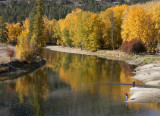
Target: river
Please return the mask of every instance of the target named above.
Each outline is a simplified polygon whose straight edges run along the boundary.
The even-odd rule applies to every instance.
[[[97,56],[91,56],[72,54],[52,51],[50,50],[44,50],[44,57],[46,60],[46,65],[39,69],[29,74],[22,76],[17,79],[10,81],[5,81],[0,83],[0,116],[128,116],[160,116],[160,105],[156,103],[145,104],[125,103],[126,98],[124,94],[125,92],[129,93],[133,81],[132,77],[135,66],[128,65],[127,63],[119,61],[108,60],[96,57]],[[143,83],[139,81],[135,80],[137,85],[143,85]]]

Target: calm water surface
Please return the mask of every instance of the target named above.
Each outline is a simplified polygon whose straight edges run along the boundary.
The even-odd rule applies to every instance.
[[[54,52],[49,50],[45,50],[44,55],[47,62],[45,66],[38,70],[30,74],[21,77],[15,80],[11,81],[7,81],[0,83],[0,116],[160,116],[160,104],[141,104],[125,103],[125,97],[124,92],[129,92],[129,89],[133,86],[123,84],[132,84],[133,80],[130,76],[133,76],[132,72],[134,67],[127,64],[123,62],[103,59],[94,56],[90,56],[71,54],[58,52]],[[143,84],[142,82],[136,81],[136,84]],[[96,84],[98,83],[108,83],[106,84]]]

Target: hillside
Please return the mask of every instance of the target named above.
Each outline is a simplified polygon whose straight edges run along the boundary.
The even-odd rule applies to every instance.
[[[74,9],[79,8],[80,8],[85,11],[91,11],[96,13],[102,11],[106,10],[109,6],[110,7],[122,4],[127,4],[129,5],[137,3],[144,3],[150,0],[45,0],[44,5],[44,14],[50,19],[58,19],[56,20],[63,18]],[[16,22],[24,20],[27,17],[29,17],[31,10],[32,12],[35,5],[35,0],[0,0],[0,15],[2,18],[4,22]]]

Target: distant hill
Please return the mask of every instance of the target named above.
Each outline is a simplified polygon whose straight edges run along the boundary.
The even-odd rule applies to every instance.
[[[51,1],[49,2],[55,1],[53,2],[63,4],[65,5],[69,5],[80,6],[87,3],[90,4],[88,3],[93,3],[101,5],[103,4],[104,5],[113,5],[124,4],[128,4],[143,3],[148,1],[152,1],[150,0],[45,0],[46,2]],[[14,2],[12,1],[17,2],[22,2],[27,1],[25,2],[31,3],[32,1],[36,1],[34,0],[0,0],[0,3],[9,4],[11,1]]]
[[[44,5],[44,12],[46,16],[50,19],[58,19],[63,18],[74,9],[79,8],[80,8],[86,11],[98,12],[103,11],[109,7],[110,7],[123,4],[127,4],[129,5],[139,3],[144,3],[151,0],[45,0]],[[3,21],[11,23],[11,22],[15,22],[24,20],[27,17],[29,17],[30,13],[34,7],[35,3],[35,0],[0,0],[0,16],[2,17]]]

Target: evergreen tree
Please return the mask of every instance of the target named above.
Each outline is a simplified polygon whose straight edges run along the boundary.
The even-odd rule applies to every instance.
[[[28,38],[31,39],[33,32],[34,27],[33,29],[34,21],[34,16],[36,12],[34,11],[36,10],[35,7],[34,7],[31,12],[29,16],[29,25],[30,23],[29,27],[29,31]]]
[[[33,24],[34,22],[33,29],[33,34],[31,39],[35,39],[36,44],[35,44],[36,46],[34,47],[38,49],[36,50],[39,54],[40,52],[42,47],[44,47],[46,43],[43,33],[44,29],[44,25],[43,14],[44,8],[43,4],[43,0],[36,0],[36,13],[34,17],[34,21]]]
[[[7,32],[6,26],[2,21],[1,16],[0,18],[0,42],[4,43],[5,42],[6,42],[8,37]]]

